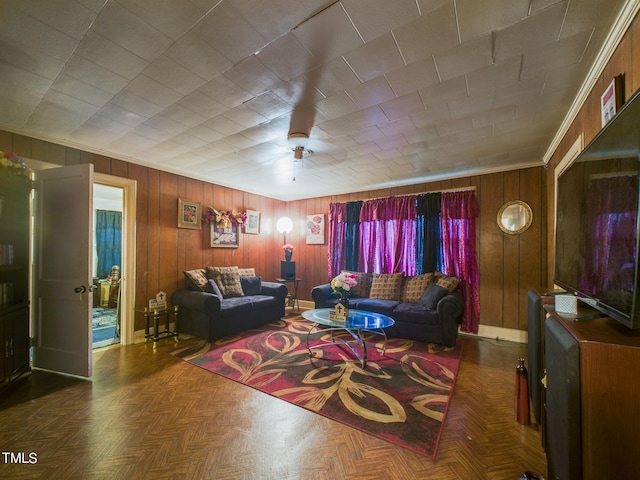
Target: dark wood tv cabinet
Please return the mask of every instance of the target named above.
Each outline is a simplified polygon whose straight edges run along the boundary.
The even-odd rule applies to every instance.
[[[573,480],[640,478],[640,330],[631,330],[613,319],[605,317],[587,321],[575,321],[575,316],[556,312],[553,306],[545,305],[543,358],[546,374],[543,410],[546,440],[545,445],[549,467],[548,478]]]

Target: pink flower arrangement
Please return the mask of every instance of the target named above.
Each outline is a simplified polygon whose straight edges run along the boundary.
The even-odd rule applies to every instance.
[[[356,275],[347,272],[343,272],[331,280],[331,286],[333,291],[332,294],[339,295],[343,300],[350,294],[351,289],[357,285]]]
[[[283,252],[284,250],[285,261],[290,262],[292,257],[292,254],[295,247],[291,244],[287,243],[282,246]]]

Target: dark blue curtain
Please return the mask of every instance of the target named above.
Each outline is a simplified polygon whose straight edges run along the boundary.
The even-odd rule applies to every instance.
[[[104,278],[111,273],[112,266],[117,265],[121,267],[122,220],[122,213],[117,211],[96,210],[96,237],[97,259],[97,274],[98,278]]]
[[[417,273],[419,274],[437,271],[442,271],[442,249],[441,226],[441,193],[437,192],[433,193],[421,194],[417,196],[417,249],[417,255],[416,259],[417,267]]]
[[[359,243],[359,237],[360,213],[362,205],[362,201],[355,201],[353,202],[347,202],[346,243],[346,249],[345,253],[346,259],[345,266],[346,270],[354,271],[358,271]]]

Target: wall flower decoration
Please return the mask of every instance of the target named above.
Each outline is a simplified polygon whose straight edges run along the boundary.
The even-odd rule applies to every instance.
[[[214,223],[218,228],[230,228],[234,225],[241,225],[245,223],[247,218],[246,212],[241,213],[234,210],[217,210],[212,207],[207,207],[204,216],[201,218],[204,224]]]
[[[29,187],[31,187],[31,169],[26,164],[24,160],[16,155],[13,151],[6,150],[4,151],[0,151],[0,178],[13,178],[22,180]]]

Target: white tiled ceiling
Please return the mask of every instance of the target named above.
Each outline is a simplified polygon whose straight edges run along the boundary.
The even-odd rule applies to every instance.
[[[274,198],[288,200],[366,190],[543,163],[542,159],[622,8],[625,0],[134,0],[3,0],[0,4],[0,128]],[[286,142],[289,131],[310,134],[309,151],[296,163]]]

